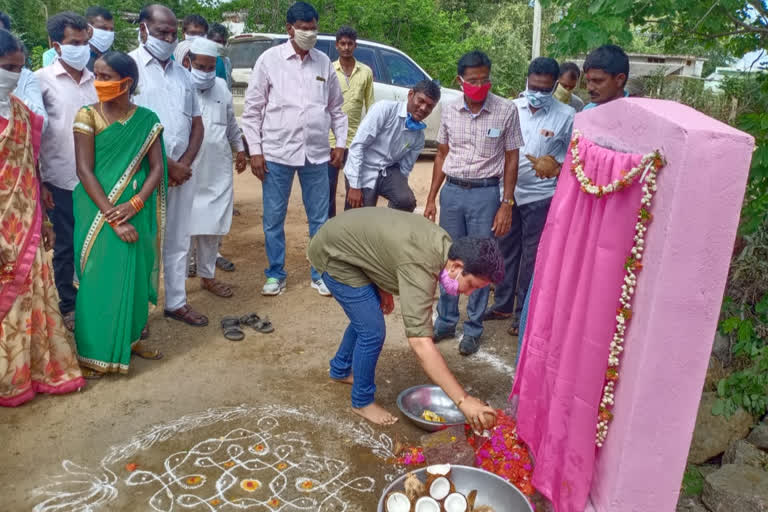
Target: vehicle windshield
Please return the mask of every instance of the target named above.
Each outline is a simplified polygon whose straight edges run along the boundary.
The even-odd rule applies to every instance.
[[[258,58],[264,51],[272,46],[274,42],[270,39],[265,40],[256,40],[239,43],[234,43],[230,45],[229,55],[233,68],[252,68]]]

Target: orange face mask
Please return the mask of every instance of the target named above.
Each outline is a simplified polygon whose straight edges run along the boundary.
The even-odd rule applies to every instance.
[[[129,76],[119,81],[94,81],[94,86],[100,102],[108,102],[120,96],[126,92],[122,87],[132,79]]]

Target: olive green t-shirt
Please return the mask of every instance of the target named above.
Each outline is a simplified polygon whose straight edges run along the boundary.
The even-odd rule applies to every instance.
[[[432,307],[439,274],[446,264],[452,241],[446,231],[422,216],[386,208],[367,207],[348,211],[328,221],[313,237],[308,248],[308,257],[312,265],[320,272],[326,272],[337,281],[352,287],[361,287],[372,283],[386,292],[400,296],[401,309],[407,337],[432,337]]]

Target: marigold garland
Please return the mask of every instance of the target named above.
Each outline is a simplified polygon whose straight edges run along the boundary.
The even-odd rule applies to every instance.
[[[611,343],[602,397],[598,412],[598,418],[596,434],[596,445],[601,448],[607,436],[609,423],[613,420],[613,410],[616,384],[619,377],[620,356],[622,352],[627,327],[632,317],[632,302],[637,284],[637,275],[643,267],[641,262],[645,248],[645,234],[653,217],[650,211],[652,200],[657,188],[657,173],[667,164],[658,150],[643,156],[639,164],[629,171],[622,173],[622,178],[604,186],[596,185],[584,172],[583,164],[579,158],[578,146],[581,134],[577,129],[570,144],[572,159],[571,172],[575,175],[583,192],[600,198],[628,187],[639,177],[642,184],[642,197],[635,227],[634,244],[624,264],[625,274],[616,319],[616,325]]]

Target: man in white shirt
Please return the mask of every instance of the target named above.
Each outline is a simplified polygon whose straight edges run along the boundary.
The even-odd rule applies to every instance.
[[[240,173],[245,170],[247,163],[241,131],[235,119],[232,97],[225,80],[216,77],[216,66],[219,46],[211,40],[200,38],[193,41],[186,55],[177,55],[177,59],[191,72],[191,80],[200,101],[205,134],[200,150],[192,165],[193,173],[196,177],[196,187],[191,216],[192,247],[196,250],[197,275],[201,278],[202,288],[220,297],[231,297],[233,293],[231,287],[215,279],[215,272],[218,248],[222,236],[229,232],[232,219],[233,197],[232,152],[237,152],[236,169]]]
[[[191,225],[190,217],[196,186],[191,167],[203,140],[204,130],[199,103],[188,72],[178,63],[170,60],[177,43],[177,20],[173,12],[165,6],[155,4],[144,7],[139,14],[141,46],[129,54],[136,61],[139,71],[139,93],[133,98],[136,104],[153,110],[158,116],[164,128],[163,137],[167,156],[169,184],[163,257],[165,285],[165,316],[178,320],[193,326],[206,326],[209,319],[195,311],[187,304],[185,286]]]
[[[345,209],[376,205],[379,195],[389,199],[389,208],[413,212],[416,206],[416,199],[408,183],[408,178],[419,155],[424,147],[424,121],[439,101],[441,95],[439,86],[431,80],[422,80],[409,91],[407,102],[383,101],[375,103],[361,123],[350,146],[348,159],[344,169],[347,182],[347,194]]]
[[[317,11],[307,3],[297,2],[288,10],[286,27],[290,38],[288,42],[268,49],[258,58],[249,81],[242,118],[244,132],[251,155],[251,170],[263,183],[263,226],[269,267],[265,272],[267,279],[261,295],[274,296],[281,294],[286,286],[284,225],[294,174],[298,172],[311,238],[327,220],[329,199],[328,163],[341,168],[347,137],[348,121],[342,110],[343,96],[335,69],[327,55],[314,48],[317,38]],[[324,296],[331,296],[318,271],[311,268],[311,286]],[[333,131],[337,146],[331,150],[329,142],[329,129]]]
[[[54,205],[47,213],[53,223],[56,237],[53,256],[54,276],[60,300],[59,307],[64,319],[65,327],[74,331],[76,290],[73,284],[75,270],[73,229],[74,223],[72,192],[79,182],[76,171],[73,125],[75,116],[82,106],[96,103],[98,99],[93,83],[95,77],[86,67],[90,54],[88,24],[84,17],[72,12],[62,12],[48,19],[47,29],[58,57],[52,65],[41,69],[35,73],[40,85],[44,105],[48,115],[48,125],[41,142],[40,157],[40,169],[43,182],[51,193]]]
[[[555,59],[540,57],[530,63],[528,73],[527,88],[522,97],[514,100],[518,113],[525,143],[520,152],[517,183],[514,191],[515,203],[513,207],[511,229],[499,242],[505,262],[505,277],[503,282],[496,286],[493,306],[488,309],[485,320],[511,319],[510,334],[517,335],[524,300],[532,278],[538,245],[546,220],[562,162],[565,158],[571,136],[575,109],[553,98],[560,70]]]

